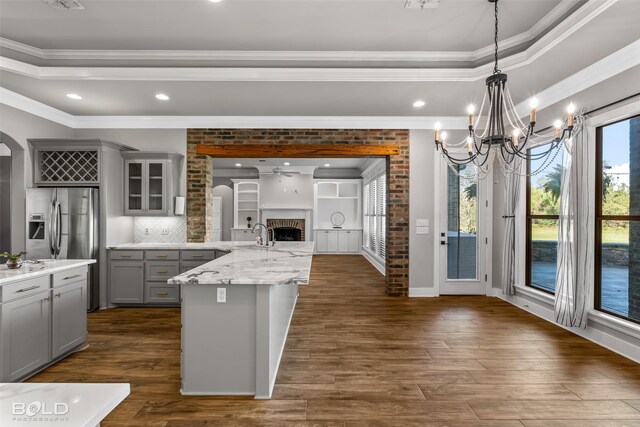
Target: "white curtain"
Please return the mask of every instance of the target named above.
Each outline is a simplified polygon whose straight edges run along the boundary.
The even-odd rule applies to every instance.
[[[586,328],[589,296],[589,284],[593,276],[593,258],[594,254],[593,229],[593,216],[591,210],[594,205],[592,188],[593,174],[591,154],[588,144],[588,136],[584,126],[584,118],[578,116],[573,139],[566,142],[563,160],[563,169],[561,181],[556,286],[555,313],[556,322],[565,326]]]
[[[518,173],[510,173],[505,178],[505,199],[503,219],[505,220],[505,238],[503,248],[502,292],[507,295],[514,295],[515,293],[515,233],[515,214],[519,197],[520,177]]]

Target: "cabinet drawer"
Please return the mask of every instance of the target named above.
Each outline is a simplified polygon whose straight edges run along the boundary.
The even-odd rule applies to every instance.
[[[186,251],[181,251],[181,260],[192,260],[196,261],[201,260],[208,261],[212,260],[216,258],[216,250],[190,250]]]
[[[87,266],[81,267],[68,270],[53,274],[53,288],[64,285],[81,281],[87,281]]]
[[[5,285],[0,287],[1,295],[0,301],[4,303],[20,298],[26,297],[50,289],[50,275],[40,277],[24,280],[10,284]]]
[[[115,260],[143,260],[143,251],[128,251],[116,250],[112,250],[110,255],[110,259]]]
[[[179,289],[179,285],[171,285],[156,283],[147,283],[146,288],[145,303],[179,303],[180,294]]]
[[[185,261],[181,262],[180,267],[180,274],[181,274],[195,268],[205,264],[211,261],[205,260],[207,261]]]
[[[179,260],[179,251],[145,251],[145,259],[150,260]]]
[[[150,261],[145,263],[146,265],[146,281],[160,281],[165,282],[169,279],[179,274],[179,262],[156,262]]]

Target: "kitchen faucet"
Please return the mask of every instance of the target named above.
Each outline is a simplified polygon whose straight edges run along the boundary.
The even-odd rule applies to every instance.
[[[269,242],[269,234],[270,236],[269,230],[274,230],[270,227],[267,227],[267,226],[261,223],[256,223],[253,227],[252,232],[254,235],[257,227],[263,227],[266,233],[266,239],[263,239],[262,244],[264,246],[270,246]],[[271,246],[272,246],[276,243],[272,240],[270,241],[272,242]]]

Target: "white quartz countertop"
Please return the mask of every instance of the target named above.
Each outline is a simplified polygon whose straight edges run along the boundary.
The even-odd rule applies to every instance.
[[[0,385],[0,425],[4,427],[15,426],[56,426],[95,427],[130,394],[130,385],[125,383],[102,384],[50,383],[5,383]]]
[[[84,259],[80,260],[76,259],[58,260],[46,259],[48,260],[38,260],[34,263],[30,261],[24,261],[22,267],[15,269],[8,269],[6,265],[0,265],[0,285],[11,283],[16,281],[50,274],[69,269],[95,263],[97,260],[89,259]]]
[[[155,245],[141,244],[126,245],[117,249],[216,249],[231,252],[219,258],[168,280],[170,284],[192,285],[205,284],[272,284],[279,285],[308,284],[314,247],[314,242],[277,242],[275,246],[266,247],[258,246],[251,242],[214,242],[212,243],[192,243],[176,245],[168,244]]]

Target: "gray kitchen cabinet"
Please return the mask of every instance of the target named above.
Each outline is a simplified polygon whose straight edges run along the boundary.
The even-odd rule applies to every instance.
[[[26,376],[40,367],[45,365],[51,360],[50,355],[51,303],[51,292],[48,288],[46,291],[2,304],[1,308],[2,370],[2,382],[11,382]],[[28,279],[22,282],[25,288],[30,288]]]
[[[87,283],[86,276],[73,282],[53,289],[52,304],[52,356],[54,359],[86,341],[87,333]]]
[[[165,216],[173,214],[174,206],[173,202],[179,188],[179,178],[183,156],[175,153],[145,152],[123,152],[125,164],[124,214],[132,216],[138,215],[153,216]]]
[[[111,292],[111,303],[115,305],[180,305],[180,286],[167,283],[168,279],[218,258],[229,252],[212,249],[204,249],[168,250],[156,249],[148,250],[112,249],[109,256],[109,281]]]
[[[142,304],[144,301],[144,261],[121,261],[111,259],[109,266],[109,276],[110,298],[111,303],[116,304]]]

